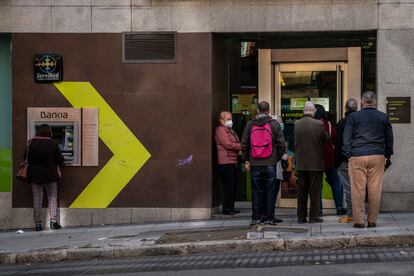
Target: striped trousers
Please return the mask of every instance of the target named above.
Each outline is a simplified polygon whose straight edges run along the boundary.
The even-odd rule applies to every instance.
[[[34,219],[36,224],[41,224],[42,222],[41,216],[43,199],[44,189],[46,187],[48,201],[49,205],[50,221],[57,221],[57,182],[50,182],[52,183],[42,184],[31,183],[32,190],[33,196],[33,201]]]

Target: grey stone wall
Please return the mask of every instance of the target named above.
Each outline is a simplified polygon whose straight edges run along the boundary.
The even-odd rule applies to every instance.
[[[377,74],[379,105],[379,109],[384,111],[386,106],[386,97],[391,96],[413,96],[414,92],[414,0],[397,1],[385,0],[381,0],[379,7],[379,23],[378,38],[377,61]],[[382,206],[382,210],[414,210],[414,125],[413,114],[411,114],[411,124],[393,124],[395,138],[393,164],[385,176],[383,191]],[[413,113],[413,99],[412,100],[411,113]]]
[[[239,0],[103,0],[0,0],[0,32],[108,32],[174,30],[181,32],[209,32],[270,31],[353,30],[374,29],[378,28],[378,15],[379,5],[377,0]],[[392,15],[388,20],[393,20]]]

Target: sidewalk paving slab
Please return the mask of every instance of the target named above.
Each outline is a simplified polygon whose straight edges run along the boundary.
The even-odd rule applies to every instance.
[[[354,247],[363,246],[401,246],[414,244],[414,213],[388,213],[380,214],[377,228],[371,228],[357,229],[352,227],[353,223],[341,224],[337,222],[339,217],[334,215],[324,216],[324,222],[315,224],[298,224],[293,212],[283,210],[283,222],[274,228],[264,228],[265,238],[254,240],[243,239],[233,240],[220,240],[157,244],[157,240],[167,233],[180,233],[191,231],[201,231],[226,230],[246,227],[250,227],[250,217],[245,215],[218,219],[164,223],[154,223],[134,225],[103,225],[99,227],[64,228],[58,231],[47,230],[42,232],[38,232],[27,230],[22,234],[14,232],[0,232],[0,264],[10,263],[43,262],[97,258],[129,257],[163,255],[174,255],[198,253],[225,252],[239,252],[328,248]],[[306,231],[293,232],[297,229],[305,229]],[[256,231],[256,227],[251,227],[252,231]],[[286,230],[292,228],[292,233]],[[276,213],[282,213],[279,209]]]

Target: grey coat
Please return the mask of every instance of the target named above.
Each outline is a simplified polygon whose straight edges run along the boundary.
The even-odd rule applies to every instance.
[[[295,142],[295,149],[296,169],[299,171],[324,171],[324,144],[329,140],[329,135],[326,130],[322,121],[314,119],[310,116],[306,115],[303,118],[295,122],[294,136]]]

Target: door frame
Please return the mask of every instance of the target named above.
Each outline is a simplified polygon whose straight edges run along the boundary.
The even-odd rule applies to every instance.
[[[282,63],[346,63],[346,75],[343,76],[343,89],[341,103],[342,108],[337,110],[342,110],[344,116],[346,98],[354,98],[360,103],[361,91],[361,47],[349,47],[347,48],[305,48],[283,49],[259,49],[258,62],[258,91],[259,101],[266,101],[271,103],[271,114],[277,114],[281,112],[278,108],[277,97],[275,93],[275,66]]]

